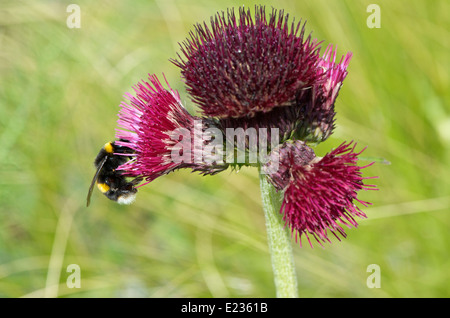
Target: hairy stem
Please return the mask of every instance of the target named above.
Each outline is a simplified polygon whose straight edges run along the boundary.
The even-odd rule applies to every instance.
[[[288,228],[284,226],[284,222],[280,213],[280,209],[283,196],[283,192],[277,192],[273,185],[268,182],[265,174],[260,173],[260,185],[262,198],[262,202],[265,216],[268,239],[269,250],[270,251],[277,298],[294,298],[298,297],[297,280],[293,257],[293,252]]]

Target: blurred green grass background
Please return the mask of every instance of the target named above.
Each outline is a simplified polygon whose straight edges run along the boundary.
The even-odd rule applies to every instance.
[[[348,229],[348,239],[321,247],[294,246],[300,297],[450,297],[450,265],[449,256],[450,236],[450,110],[449,103],[450,1],[375,1],[381,7],[381,29],[369,29],[366,24],[368,1],[172,1],[76,1],[81,9],[81,29],[69,29],[66,24],[68,1],[7,1],[1,0],[0,8],[0,297],[274,297],[275,293],[260,198],[257,170],[248,168],[237,173],[228,171],[213,177],[202,177],[183,170],[163,177],[140,190],[136,204],[119,207],[95,190],[90,208],[85,207],[86,192],[94,173],[92,162],[102,145],[113,138],[119,106],[125,92],[149,73],[165,74],[171,86],[179,90],[187,108],[193,113],[197,111],[185,92],[178,69],[167,60],[179,52],[179,43],[186,38],[194,23],[208,21],[211,15],[232,6],[264,4],[268,14],[271,6],[284,9],[293,17],[307,19],[307,31],[326,44],[338,44],[338,55],[353,51],[348,75],[337,102],[337,129],[331,138],[317,148],[318,155],[322,155],[345,140],[356,140],[360,148],[368,146],[365,155],[386,158],[392,165],[377,164],[365,170],[365,175],[381,177],[373,181],[381,190],[361,193],[361,199],[373,202],[373,206],[363,210],[370,216],[356,229]],[[366,284],[369,264],[379,264],[381,271],[381,288],[368,288]],[[81,267],[81,288],[67,288],[67,269],[71,263]]]

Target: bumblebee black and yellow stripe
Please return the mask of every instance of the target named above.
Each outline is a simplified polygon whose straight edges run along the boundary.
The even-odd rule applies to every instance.
[[[133,202],[137,192],[136,185],[142,181],[142,178],[135,178],[128,182],[127,177],[122,174],[122,171],[117,169],[117,168],[131,159],[134,152],[134,150],[125,146],[119,145],[113,141],[105,143],[103,147],[101,148],[94,161],[94,165],[97,170],[89,188],[86,205],[89,206],[92,190],[96,184],[98,189],[108,198],[121,204],[129,204]]]
[[[106,183],[102,183],[98,182],[97,185],[98,189],[103,193],[105,193],[109,191],[110,189],[110,185],[109,187]]]
[[[109,154],[113,154],[114,152],[114,147],[111,142],[109,142],[104,145],[104,150]]]

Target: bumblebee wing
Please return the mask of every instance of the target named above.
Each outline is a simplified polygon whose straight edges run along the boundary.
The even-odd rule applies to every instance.
[[[90,203],[90,200],[94,186],[103,167],[107,159],[107,156],[105,156],[101,161],[98,166],[97,170],[90,185],[87,197],[87,202],[86,207],[88,207]]]

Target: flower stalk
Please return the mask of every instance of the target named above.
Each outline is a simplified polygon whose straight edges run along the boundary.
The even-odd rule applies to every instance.
[[[285,226],[280,210],[283,199],[283,191],[277,191],[273,185],[268,182],[265,174],[259,171],[262,202],[265,218],[269,250],[271,257],[272,266],[277,298],[298,298],[297,278],[294,264],[293,253],[289,232],[289,228]]]

